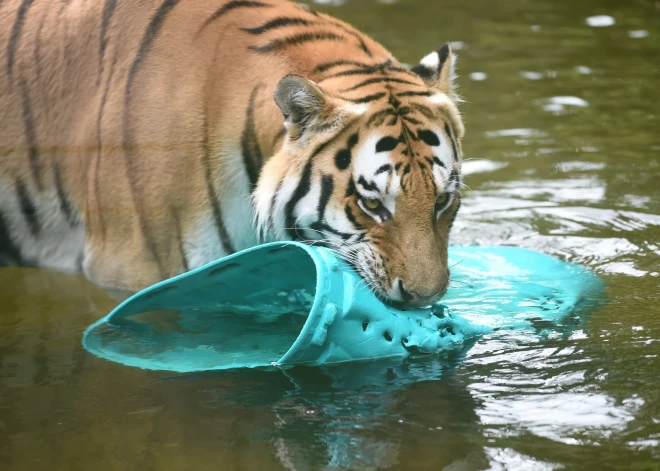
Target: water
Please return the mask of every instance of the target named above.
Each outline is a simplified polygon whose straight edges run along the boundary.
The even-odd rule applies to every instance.
[[[292,371],[286,374],[243,371],[183,376],[128,368],[92,357],[79,346],[82,330],[117,304],[111,297],[81,278],[33,269],[0,269],[0,468],[11,470],[181,470],[186,469],[257,470],[357,469],[440,470],[660,469],[660,111],[660,5],[654,1],[503,0],[499,1],[333,0],[316,6],[350,21],[384,43],[404,62],[412,63],[443,42],[452,40],[458,53],[467,134],[465,144],[469,189],[453,236],[456,243],[516,244],[589,266],[606,280],[610,303],[591,314],[585,325],[568,334],[533,340],[515,336],[484,338],[467,350],[428,361]]]

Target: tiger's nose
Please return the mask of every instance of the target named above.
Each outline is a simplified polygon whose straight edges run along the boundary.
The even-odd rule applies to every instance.
[[[446,280],[442,280],[434,289],[418,290],[408,289],[403,281],[399,278],[395,284],[395,291],[399,300],[409,305],[417,307],[424,307],[432,304],[442,298],[446,291],[448,286],[448,276]]]

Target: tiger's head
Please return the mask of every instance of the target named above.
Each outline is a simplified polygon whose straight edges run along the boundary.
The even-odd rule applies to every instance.
[[[257,222],[261,230],[277,240],[301,240],[329,246],[348,261],[381,299],[424,307],[440,299],[448,287],[450,273],[447,258],[449,232],[460,205],[461,171],[461,141],[464,129],[456,104],[453,81],[455,57],[446,43],[441,49],[426,56],[412,70],[405,69],[391,60],[368,68],[350,63],[331,65],[317,82],[291,75],[282,79],[273,96],[284,115],[287,134],[283,146],[264,167],[254,195]]]

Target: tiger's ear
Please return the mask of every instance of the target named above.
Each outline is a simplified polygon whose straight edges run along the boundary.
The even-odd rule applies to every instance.
[[[456,98],[455,72],[456,56],[452,51],[448,43],[444,43],[440,49],[431,53],[426,56],[415,66],[410,70],[422,78],[429,88],[437,90],[442,92],[454,99]]]
[[[294,75],[286,75],[278,84],[275,91],[274,98],[285,118],[284,126],[292,139],[297,139],[309,128],[322,123],[330,115],[332,107],[325,92],[313,82],[302,77]]]

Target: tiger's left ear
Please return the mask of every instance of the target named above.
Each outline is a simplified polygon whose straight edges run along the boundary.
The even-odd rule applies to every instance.
[[[285,118],[284,126],[292,139],[297,139],[307,132],[327,122],[332,114],[333,106],[330,99],[320,87],[308,79],[294,75],[286,75],[278,84],[274,94],[274,98]]]
[[[452,51],[448,43],[444,43],[440,49],[427,55],[415,66],[410,70],[422,78],[429,88],[443,92],[453,99],[457,98],[456,94],[455,73],[456,56]]]

